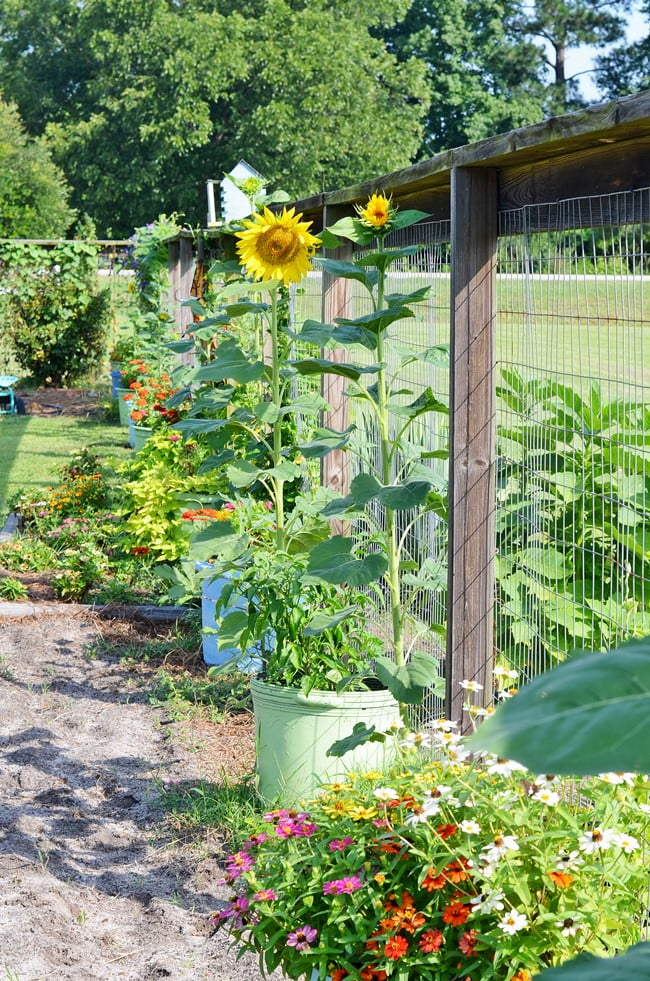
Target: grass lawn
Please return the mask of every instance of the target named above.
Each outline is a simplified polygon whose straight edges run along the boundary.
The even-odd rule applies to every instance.
[[[131,452],[128,447],[128,431],[114,424],[100,424],[84,419],[63,416],[49,417],[1,415],[0,423],[0,524],[4,522],[8,512],[8,502],[16,492],[46,488],[57,481],[57,473],[73,451],[86,447],[98,455],[103,463],[111,465],[127,458]]]

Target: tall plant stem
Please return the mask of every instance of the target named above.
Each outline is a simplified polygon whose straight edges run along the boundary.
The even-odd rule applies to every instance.
[[[404,645],[402,636],[403,614],[400,591],[399,562],[400,549],[398,544],[394,510],[386,507],[386,538],[388,569],[387,576],[389,589],[392,630],[393,651],[396,664],[401,667],[405,662]],[[391,465],[392,461],[392,449],[390,435],[390,419],[388,405],[389,394],[387,390],[386,370],[382,367],[378,371],[377,389],[378,409],[377,413],[380,430],[380,446],[382,482],[385,487],[392,483]],[[377,309],[381,310],[384,304],[385,270],[381,267],[378,271],[377,298]],[[383,332],[380,327],[377,336],[377,360],[381,365],[384,360],[384,343]],[[378,240],[377,252],[384,252],[383,237]]]
[[[282,417],[278,414],[281,407],[281,387],[280,362],[278,336],[278,286],[271,291],[271,319],[270,323],[271,345],[271,386],[272,402],[278,413],[277,417],[273,423],[273,433],[272,456],[274,468],[278,468],[282,461]],[[275,543],[277,551],[284,551],[285,545],[284,502],[284,480],[278,476],[273,476],[275,517],[276,523]]]

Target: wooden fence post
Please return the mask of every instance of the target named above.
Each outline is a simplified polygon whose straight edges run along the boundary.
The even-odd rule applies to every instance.
[[[461,721],[465,731],[470,720],[461,716],[465,693],[458,685],[465,678],[483,685],[483,701],[491,701],[493,644],[495,483],[495,435],[494,348],[497,223],[497,187],[495,170],[486,168],[455,167],[451,175],[451,368],[450,391],[450,491],[448,628],[446,668],[446,712],[449,719]],[[473,695],[473,702],[478,705],[482,697]]]
[[[193,321],[193,315],[190,308],[181,305],[181,301],[187,298],[191,295],[194,271],[194,256],[193,241],[191,233],[181,233],[178,237],[168,243],[170,291],[170,312],[180,337],[186,336],[188,327]],[[180,360],[185,363],[192,364],[192,352],[180,356]]]
[[[323,271],[322,276],[322,319],[324,323],[333,323],[336,317],[351,317],[353,300],[351,280],[333,276]],[[321,393],[330,405],[330,410],[323,413],[322,425],[339,431],[345,430],[349,424],[349,403],[344,394],[348,381],[340,375],[324,374],[322,378]],[[349,455],[346,451],[335,449],[324,457],[321,464],[321,484],[345,495],[349,492],[350,476]],[[327,258],[349,261],[353,258],[353,244],[347,240],[339,249],[327,250]],[[330,225],[347,212],[326,206],[323,211],[323,227]],[[348,355],[344,349],[328,350],[326,356],[333,361],[346,362]],[[331,524],[333,534],[347,534],[348,523],[334,519]]]

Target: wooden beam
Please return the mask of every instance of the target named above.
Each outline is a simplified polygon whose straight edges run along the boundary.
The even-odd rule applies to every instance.
[[[322,319],[324,323],[334,323],[335,317],[353,317],[351,281],[323,272],[322,281]],[[323,374],[321,385],[321,393],[331,408],[323,413],[322,425],[340,431],[345,430],[349,424],[349,402],[344,393],[348,383],[344,377],[331,374]],[[344,495],[348,494],[350,482],[350,466],[349,455],[346,451],[335,449],[323,458],[321,464],[321,484]],[[353,258],[353,242],[346,241],[336,250],[325,250],[326,257],[347,261]],[[350,211],[326,207],[323,212],[323,226],[330,225]],[[328,349],[326,355],[331,361],[345,362],[348,356],[344,349]],[[347,534],[348,523],[336,519],[331,522],[332,534]]]
[[[463,690],[458,685],[464,678],[484,685],[484,696],[490,697],[493,630],[494,556],[494,431],[495,401],[494,380],[495,276],[497,240],[496,171],[462,167],[452,171],[451,290],[450,487],[448,642],[446,665],[446,709],[448,718],[461,721],[465,730],[469,720],[462,717]]]

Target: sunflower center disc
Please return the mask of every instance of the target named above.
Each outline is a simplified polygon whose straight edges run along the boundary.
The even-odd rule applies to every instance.
[[[301,249],[301,240],[299,235],[292,229],[279,226],[275,226],[258,236],[257,249],[262,260],[272,265],[283,265],[292,261]]]

